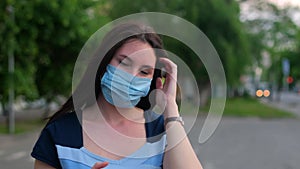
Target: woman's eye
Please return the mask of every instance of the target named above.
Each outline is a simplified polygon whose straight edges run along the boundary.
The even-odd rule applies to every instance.
[[[141,71],[142,74],[146,75],[150,74],[149,73],[145,71]]]
[[[128,64],[123,61],[124,60],[119,60],[119,64],[127,66]]]

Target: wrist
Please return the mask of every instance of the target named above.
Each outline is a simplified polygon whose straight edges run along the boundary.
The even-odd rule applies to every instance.
[[[163,113],[164,115],[164,119],[171,117],[179,117],[180,115],[178,111],[178,107],[176,102],[175,100],[173,101],[167,102],[167,104]]]
[[[184,126],[184,122],[181,116],[178,116],[174,117],[170,117],[166,118],[164,122],[166,124],[164,124],[166,128],[167,124],[169,124],[171,122],[175,122],[179,123],[183,126]]]

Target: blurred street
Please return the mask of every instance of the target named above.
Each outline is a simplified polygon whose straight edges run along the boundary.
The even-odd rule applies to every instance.
[[[299,142],[300,138],[300,117],[300,95],[296,93],[286,92],[280,93],[280,100],[274,101],[273,102],[267,99],[261,100],[267,105],[291,112],[298,117],[294,119],[273,119],[263,120],[256,118],[222,118],[221,122],[213,136],[204,144],[200,145],[197,142],[201,126],[203,119],[198,119],[198,121],[189,135],[195,150],[203,165],[204,169],[251,169],[255,168],[264,169],[298,169],[300,165],[299,157],[300,155],[300,146]]]
[[[23,134],[10,136],[11,135],[0,135],[0,157],[1,169],[8,169],[19,168],[28,169],[33,168],[33,164],[34,160],[30,157],[31,150],[35,141],[38,137],[40,129],[30,133]]]
[[[274,99],[274,101],[271,101],[268,99],[261,100],[265,103],[268,104],[273,107],[274,107],[291,112],[300,117],[300,94],[295,92],[281,92],[279,96],[279,100]]]
[[[189,138],[197,155],[205,169],[300,169],[300,17],[300,0],[260,0],[252,1],[241,0],[231,1],[219,0],[197,1],[192,0],[178,1],[161,1],[127,0],[117,1],[103,0],[49,1],[35,0],[30,1],[2,0],[0,11],[0,80],[0,169],[33,168],[35,160],[29,156],[46,120],[41,122],[61,107],[67,111],[88,106],[94,101],[93,97],[98,100],[107,99],[106,94],[111,96],[111,92],[104,93],[105,86],[125,100],[143,97],[162,105],[166,102],[160,100],[172,98],[179,102],[178,107],[183,109],[182,114]],[[204,143],[199,143],[199,137],[207,116],[207,112],[216,112],[225,105],[221,121],[213,135]],[[141,86],[150,87],[154,91],[156,77],[161,77],[163,83],[157,82],[156,87],[163,85],[163,98],[151,93],[145,96]],[[109,83],[118,85],[102,85],[107,77],[114,77],[114,72],[122,72],[118,79],[110,78]],[[198,118],[192,116],[193,110],[197,110],[200,102]],[[149,106],[143,99],[137,106]],[[129,82],[128,77],[143,77],[134,79],[134,83]],[[113,102],[106,100],[118,107],[117,101],[113,97]],[[151,84],[138,82],[152,79]],[[146,48],[150,53],[138,53]],[[116,71],[110,71],[109,66],[113,66]],[[220,121],[212,118],[211,123]],[[209,123],[206,127],[217,126]],[[104,101],[102,107],[108,107]],[[73,101],[77,106],[72,106]],[[210,117],[216,117],[214,113]]]
[[[195,150],[205,169],[251,169],[255,168],[260,169],[298,169],[300,164],[299,158],[300,154],[300,146],[299,142],[300,138],[300,131],[299,133],[300,126],[299,119],[286,119],[266,120],[262,120],[254,118],[223,118],[219,126],[213,136],[205,143],[200,145],[197,141],[199,136],[199,131],[200,125],[196,125],[195,127],[189,135]]]
[[[195,150],[205,169],[251,169],[255,168],[264,169],[297,169],[300,165],[299,157],[300,155],[300,143],[299,145],[300,135],[299,129],[300,127],[299,118],[295,119],[273,119],[263,120],[256,118],[233,118],[223,117],[219,126],[213,136],[205,144],[199,144],[198,139],[205,117],[199,117],[189,135],[190,139]],[[0,135],[0,157],[1,169],[24,168],[33,168],[33,160],[30,156],[31,149],[39,134],[40,128],[35,131],[30,133],[12,136],[4,135]],[[300,95],[281,95],[285,97],[280,104],[276,103],[268,103],[283,108],[288,108],[292,107],[300,112],[299,107],[295,101],[300,98]],[[190,116],[184,117],[186,124],[191,124],[193,120]],[[291,104],[296,106],[291,106]]]

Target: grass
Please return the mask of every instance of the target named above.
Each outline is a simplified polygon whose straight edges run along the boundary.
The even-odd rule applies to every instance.
[[[45,125],[45,121],[43,121],[40,119],[35,119],[31,120],[21,121],[16,121],[15,130],[15,134],[18,134],[28,132],[41,127]],[[0,123],[0,134],[8,134],[8,130],[7,125],[6,123]]]
[[[286,111],[277,109],[264,104],[260,102],[256,99],[250,98],[233,98],[231,99],[227,99],[224,111],[223,116],[238,117],[252,117],[265,118],[263,119],[270,118],[292,118],[296,116]],[[205,111],[207,112],[209,107],[204,107],[206,108],[200,110]]]

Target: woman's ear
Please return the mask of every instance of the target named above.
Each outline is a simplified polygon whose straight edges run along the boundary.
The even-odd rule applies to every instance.
[[[163,87],[163,82],[162,78],[158,77],[156,80],[156,89],[162,89]]]

